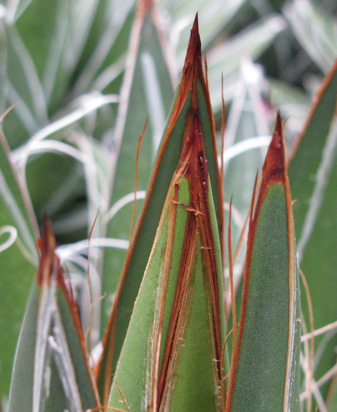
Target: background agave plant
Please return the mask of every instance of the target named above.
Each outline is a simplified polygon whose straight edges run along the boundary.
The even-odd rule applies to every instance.
[[[44,2],[36,0],[11,2],[1,6],[1,99],[2,125],[1,145],[0,362],[0,384],[4,411],[7,407],[11,379],[10,411],[21,410],[23,404],[32,405],[30,410],[86,410],[110,402],[112,410],[139,410],[122,383],[123,378],[111,382],[139,288],[152,248],[170,183],[179,162],[182,140],[191,110],[198,111],[200,125],[193,130],[203,135],[214,205],[212,232],[217,243],[215,225],[220,230],[219,254],[224,242],[224,302],[220,277],[218,311],[225,319],[216,321],[215,358],[225,364],[217,370],[221,393],[213,409],[244,411],[252,390],[255,399],[273,401],[273,410],[296,410],[299,392],[303,410],[336,411],[336,256],[336,97],[337,83],[335,2],[249,2],[245,1],[200,3],[160,2],[156,7],[149,2],[75,1]],[[251,327],[249,321],[250,301],[265,302],[270,294],[254,280],[254,266],[247,264],[244,283],[242,278],[246,255],[247,219],[257,168],[261,168],[275,123],[275,106],[287,120],[283,128],[290,159],[288,171],[292,195],[299,264],[307,282],[312,304],[308,303],[306,286],[302,288],[301,388],[291,383],[291,366],[288,344],[282,345],[288,367],[275,375],[282,381],[272,394],[269,382],[257,382],[261,369],[248,374],[245,363],[262,357],[257,335],[265,342],[276,334],[261,333],[269,327],[264,314],[272,314],[277,306],[273,298],[268,308],[261,306]],[[189,53],[180,85],[170,117],[170,110],[196,8],[199,12],[201,36],[208,66],[207,81],[201,73],[201,61],[194,81],[198,84],[198,108],[186,99],[191,87],[186,66],[196,64]],[[153,349],[147,379],[148,408],[164,407],[170,380],[159,372],[167,356]],[[142,328],[148,322],[153,322],[153,342],[166,342],[170,311],[154,310],[154,319],[137,309]],[[247,259],[254,262],[253,241],[258,242],[256,228],[262,212],[263,184],[254,211],[252,207]],[[193,390],[177,385],[172,410],[192,410],[184,404]],[[35,244],[43,210],[52,220],[58,248],[47,222],[40,243],[40,264]],[[187,361],[189,374],[186,380],[196,390],[194,366],[192,351],[176,364],[179,371]],[[219,173],[215,136],[220,154],[223,123],[222,88],[226,104],[226,134]],[[193,214],[182,185],[175,212],[181,215]],[[275,370],[281,351],[273,340],[267,345]],[[215,393],[214,379],[204,379],[199,392]],[[233,328],[223,354],[219,354],[228,333],[241,317],[241,329]],[[119,366],[115,376],[128,375],[128,367]],[[137,338],[127,338],[124,351],[137,343]],[[232,246],[224,229],[231,222]],[[149,118],[139,151],[138,138]],[[141,212],[148,183],[154,169],[143,212]],[[279,118],[274,136],[283,135]],[[14,370],[13,365],[16,342],[20,341]],[[236,309],[231,297],[230,290],[236,291]],[[149,303],[153,293],[138,299]],[[197,340],[186,329],[185,339]],[[197,321],[208,324],[200,312]],[[152,270],[148,265],[143,285]],[[279,389],[285,381],[290,383],[286,390]],[[234,195],[229,220],[230,196]],[[209,86],[212,103],[211,110],[207,90]],[[195,241],[207,249],[205,240]],[[286,172],[280,181],[286,187]],[[276,406],[286,398],[287,406]],[[204,357],[208,340],[204,336]],[[221,217],[224,208],[227,225]],[[271,284],[271,290],[282,288]],[[222,201],[222,185],[226,196]],[[206,305],[204,314],[212,310]],[[222,72],[223,88],[219,87]],[[154,162],[160,145],[158,161]]]

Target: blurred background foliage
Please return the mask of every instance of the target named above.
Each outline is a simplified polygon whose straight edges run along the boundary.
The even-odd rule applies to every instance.
[[[82,153],[88,149],[93,162],[101,168],[108,167],[104,149],[113,146],[118,103],[136,4],[131,0],[124,1],[66,0],[46,2],[39,0],[9,1],[1,6],[1,94],[0,109],[2,114],[11,105],[18,104],[3,120],[3,129],[16,163],[22,165],[35,212],[39,218],[44,210],[55,222],[54,228],[61,243],[78,240],[86,236],[93,220],[91,215],[88,220],[87,184],[84,169],[78,165],[78,160],[65,155],[64,149],[75,147]],[[183,63],[184,53],[194,15],[198,10],[203,50],[207,58],[212,101],[218,126],[220,130],[221,89],[219,83],[223,74],[227,119],[226,146],[230,146],[235,139],[270,135],[270,120],[274,118],[273,106],[279,108],[286,119],[286,137],[290,142],[301,128],[314,94],[337,54],[336,5],[334,1],[236,1],[184,2],[171,0],[156,2],[156,23],[166,44],[164,51],[172,83],[171,92],[159,95],[162,114],[158,128],[160,137],[171,102],[172,91]],[[47,143],[34,149],[26,144],[31,137],[46,141],[52,140],[49,149]],[[260,164],[262,159],[260,155],[247,168],[249,174]],[[236,182],[232,182],[250,203],[250,197]],[[53,141],[64,142],[66,146],[52,146]],[[232,188],[227,186],[227,192],[239,197]],[[103,187],[105,171],[101,170],[101,183]],[[125,179],[135,180],[131,172]],[[242,199],[245,204],[240,210],[247,211],[247,203]],[[241,179],[246,180],[243,172]]]
[[[302,127],[315,94],[337,56],[337,3],[333,0],[310,1],[304,0],[283,1],[279,0],[217,0],[203,1],[159,0],[152,5],[141,28],[134,24],[138,3],[133,0],[9,0],[0,4],[0,114],[15,105],[2,119],[2,128],[11,152],[10,156],[20,177],[26,184],[34,212],[39,223],[43,212],[50,216],[59,245],[59,253],[71,276],[78,297],[84,329],[88,326],[87,255],[88,244],[86,240],[99,209],[98,218],[92,234],[92,250],[89,263],[91,275],[96,281],[93,293],[93,300],[107,294],[101,309],[94,310],[94,345],[100,341],[127,248],[130,229],[138,138],[149,115],[149,123],[140,153],[137,194],[137,217],[139,212],[182,66],[191,26],[196,12],[198,12],[203,51],[207,58],[208,76],[220,149],[221,135],[221,76],[226,107],[225,162],[225,208],[233,194],[233,243],[236,247],[250,203],[256,171],[261,167],[275,117],[275,109],[280,109],[285,122],[285,134],[289,148]],[[13,322],[18,323],[23,314],[29,281],[21,284],[22,303],[13,316]],[[8,390],[7,371],[12,360],[9,355],[8,365],[2,366],[5,378],[4,393]],[[21,263],[12,258],[9,266],[13,276]],[[243,259],[237,259],[235,275],[242,273]],[[139,2],[138,10],[149,7],[149,1]],[[35,265],[31,263],[28,271],[33,275]],[[0,269],[0,277],[5,273],[4,264]]]
[[[76,159],[66,156],[64,150],[74,146],[82,153],[88,150],[94,164],[104,169],[109,161],[103,148],[113,145],[118,106],[117,102],[125,69],[125,63],[136,5],[133,0],[122,1],[66,0],[46,2],[39,0],[9,1],[1,6],[1,92],[0,109],[2,114],[10,105],[19,104],[3,119],[3,129],[17,164],[22,164],[35,212],[38,218],[44,210],[55,222],[55,231],[61,243],[78,240],[86,236],[93,220],[91,214],[88,221],[88,193],[85,172]],[[181,68],[192,20],[198,10],[203,50],[207,58],[212,101],[218,126],[220,130],[221,89],[219,82],[223,74],[227,119],[226,147],[235,140],[269,135],[272,106],[279,108],[286,119],[286,137],[290,142],[301,128],[314,94],[331,66],[337,51],[335,14],[337,6],[334,1],[315,2],[304,0],[288,1],[213,1],[207,2],[158,1],[156,5],[157,23],[166,46],[164,50],[174,88]],[[160,137],[171,102],[172,91],[159,95],[162,112],[157,122]],[[30,150],[27,143],[34,135],[43,145]],[[231,182],[243,193],[244,211],[251,197],[235,182]],[[250,161],[253,165],[247,165],[248,175],[262,160],[259,152],[257,158]],[[99,192],[104,190],[105,169],[101,171]],[[227,192],[238,196],[234,189],[227,186]],[[53,146],[54,141],[63,142],[66,146]],[[240,177],[251,187],[244,173]],[[125,179],[135,180],[131,172]],[[141,133],[138,128],[135,138]],[[47,142],[52,139],[49,149]]]

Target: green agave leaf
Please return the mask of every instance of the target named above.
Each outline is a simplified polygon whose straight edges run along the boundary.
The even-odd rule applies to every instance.
[[[187,116],[179,166],[172,180],[148,263],[136,302],[113,382],[109,402],[110,407],[128,411],[168,410],[173,411],[214,411],[223,410],[225,398],[223,385],[222,350],[224,339],[224,318],[221,250],[217,228],[217,222],[207,167],[207,162],[199,116],[197,89],[192,87],[192,109]]]
[[[230,376],[226,410],[233,412],[252,411],[257,412],[300,411],[299,396],[300,315],[299,282],[295,254],[292,210],[290,190],[287,175],[281,118],[278,114],[276,126],[263,168],[261,185],[254,212],[251,216],[247,252],[246,266],[238,342],[234,355]]]
[[[9,151],[3,135],[0,131],[0,302],[0,330],[7,332],[0,334],[0,389],[4,394],[8,393],[16,342],[18,338],[21,324],[29,294],[29,288],[37,263],[37,255],[34,241],[37,231],[28,195],[19,183],[18,179],[9,159]],[[22,277],[22,272],[27,275]]]
[[[215,136],[214,122],[211,110],[207,84],[203,74],[197,20],[193,28],[180,84],[160,149],[137,229],[133,240],[128,251],[126,260],[114,300],[112,311],[104,338],[104,353],[99,376],[99,385],[101,392],[105,386],[105,400],[110,387],[109,379],[114,370],[125,336],[134,304],[153,243],[168,188],[178,164],[187,122],[186,117],[193,109],[192,102],[192,87],[196,94],[198,101],[198,110],[208,163],[208,169],[212,186],[217,188],[214,194],[214,201],[218,225],[220,229],[220,240],[222,236],[223,219],[222,214],[222,187],[220,183]]]
[[[99,402],[88,364],[88,358],[79,317],[74,300],[65,283],[65,279],[60,267],[59,261],[55,253],[55,240],[51,232],[50,224],[45,222],[41,243],[41,255],[36,284],[34,281],[21,332],[14,364],[8,411],[11,412],[22,411],[23,405],[26,411],[43,412],[56,411],[61,406],[71,411],[80,411],[99,406]]]
[[[289,177],[291,184],[292,197],[296,200],[294,207],[295,224],[297,236],[297,244],[300,266],[307,280],[309,286],[313,308],[314,320],[314,328],[320,328],[336,320],[337,306],[336,296],[337,292],[337,284],[335,276],[335,269],[337,265],[336,244],[337,222],[336,223],[337,205],[336,185],[337,181],[337,126],[336,107],[337,85],[337,60],[318,93],[303,130],[298,137],[292,151],[289,167]],[[337,336],[334,332],[327,343],[323,336],[315,338],[315,350],[324,349],[322,355],[315,360],[315,380],[319,380],[336,362],[335,348],[337,343]],[[331,379],[319,389],[324,399],[328,396]],[[308,330],[310,324],[308,307],[304,305],[303,311]]]
[[[142,140],[141,154],[138,171],[138,190],[146,190],[151,173],[153,162],[173,97],[173,88],[167,65],[161,44],[153,8],[150,2],[140,1],[130,40],[127,68],[125,73],[120,95],[120,101],[115,131],[113,152],[117,152],[116,162],[110,171],[110,184],[112,188],[110,195],[109,205],[112,206],[123,197],[133,192],[135,187],[135,178],[136,156],[138,144],[138,137],[143,129],[147,118],[149,115],[149,123]],[[119,277],[125,257],[124,251],[106,250],[104,256],[103,283],[103,291],[109,296],[115,292]],[[132,202],[125,206],[111,221],[107,213],[106,232],[108,237],[118,238],[127,240],[129,238],[132,212]],[[103,303],[102,320],[103,327],[105,326],[111,309],[111,299],[105,299]],[[142,203],[138,201],[137,216]]]

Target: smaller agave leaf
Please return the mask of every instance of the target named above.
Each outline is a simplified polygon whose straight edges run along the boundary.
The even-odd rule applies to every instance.
[[[210,104],[210,100],[207,81],[204,76],[201,55],[201,45],[198,30],[198,23],[196,18],[192,31],[181,80],[160,149],[145,201],[136,231],[128,252],[114,300],[113,307],[103,341],[104,345],[104,352],[98,376],[100,390],[104,390],[106,398],[110,388],[110,380],[115,368],[118,357],[123,344],[133,307],[151,250],[168,189],[173,176],[178,165],[185,131],[188,113],[194,110],[192,99],[192,90],[196,93],[201,129],[204,141],[206,156],[208,160],[207,166],[212,186],[216,188],[213,195],[218,227],[222,240],[223,214],[223,203],[222,188],[217,160],[217,153],[214,122]]]
[[[23,189],[9,159],[9,150],[3,135],[0,131],[0,303],[0,330],[7,333],[0,333],[0,386],[3,393],[8,394],[11,372],[15,351],[15,344],[18,338],[21,324],[29,294],[29,289],[37,264],[38,259],[34,241],[37,231],[28,195]],[[22,277],[22,272],[27,275]]]
[[[136,302],[113,382],[109,402],[110,407],[128,411],[214,411],[223,410],[225,399],[222,351],[224,340],[224,319],[221,251],[216,218],[198,109],[197,87],[192,88],[192,109],[187,115],[180,161],[169,188],[154,243]]]
[[[43,234],[40,242],[41,250],[41,256],[36,281],[33,285],[23,323],[19,340],[14,364],[8,408],[9,412],[22,411],[23,407],[28,412],[50,412],[56,410],[54,405],[60,405],[72,412],[78,412],[99,406],[98,396],[90,372],[84,338],[77,309],[71,292],[66,285],[64,276],[60,267],[59,260],[55,253],[55,240],[48,221],[45,221]]]
[[[300,411],[299,394],[300,317],[299,281],[296,262],[291,197],[286,168],[286,162],[281,119],[279,114],[275,129],[262,171],[262,181],[254,212],[251,213],[243,294],[238,343],[233,356],[226,407],[226,411],[237,412],[247,411],[270,412],[293,412]]]
[[[292,196],[296,200],[294,207],[295,228],[297,235],[297,249],[299,257],[299,263],[308,283],[313,309],[314,327],[318,329],[336,320],[337,306],[337,285],[335,271],[337,264],[336,244],[337,222],[336,218],[337,212],[337,118],[336,113],[337,97],[337,59],[317,94],[303,129],[293,146],[289,164],[289,174]],[[314,376],[316,382],[327,373],[336,363],[336,354],[337,336],[335,332],[328,336],[320,336],[315,338],[315,352],[321,345],[321,356],[316,360]],[[323,398],[327,400],[331,379],[319,388]],[[310,322],[308,306],[304,304],[303,309],[305,322],[309,329]]]

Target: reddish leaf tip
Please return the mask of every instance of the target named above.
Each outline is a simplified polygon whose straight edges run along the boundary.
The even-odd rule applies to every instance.
[[[283,128],[281,116],[278,111],[275,127],[272,138],[266,157],[263,167],[262,176],[264,182],[277,183],[284,183],[285,172],[286,168],[286,161],[284,141],[283,134]]]
[[[193,25],[191,31],[196,31],[198,34],[199,36],[199,29],[198,16],[198,12],[197,12],[195,17]]]
[[[143,7],[144,13],[148,12],[150,10],[153,5],[153,4],[152,0],[142,0],[144,1],[140,2],[140,7]]]
[[[56,242],[51,229],[51,223],[44,214],[43,219],[43,228],[41,238],[38,240],[37,245],[39,249],[41,254],[37,274],[37,280],[40,285],[49,280],[52,272],[53,272],[54,260],[54,255]]]
[[[198,58],[201,58],[201,43],[199,31],[198,17],[197,13],[191,31],[185,62],[184,69],[186,70],[187,67],[191,64],[193,65]]]

